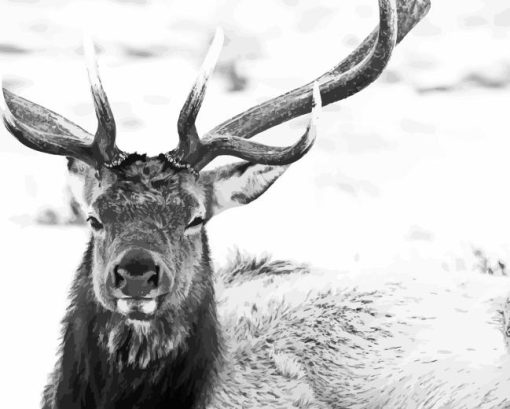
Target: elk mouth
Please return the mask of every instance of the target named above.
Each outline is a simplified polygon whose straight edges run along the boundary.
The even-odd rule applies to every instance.
[[[117,311],[129,319],[134,320],[147,321],[153,319],[156,312],[160,304],[160,296],[155,298],[120,298],[116,300]]]

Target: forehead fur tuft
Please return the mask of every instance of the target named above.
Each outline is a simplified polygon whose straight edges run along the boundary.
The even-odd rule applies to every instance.
[[[132,153],[123,162],[111,170],[116,174],[119,180],[121,180],[144,184],[148,186],[152,183],[153,187],[157,188],[158,182],[167,181],[177,174],[183,175],[190,172],[185,169],[174,167],[172,163],[168,161],[165,155],[161,154],[154,157],[149,157],[145,154]]]
[[[129,154],[119,165],[113,168],[114,169],[123,169],[138,161],[140,161],[144,162],[148,159],[146,154],[140,154],[136,152]]]
[[[148,157],[147,154],[140,154],[136,152],[128,155],[121,163],[114,167],[109,168],[118,174],[129,175],[133,176],[134,174],[142,172],[145,176],[154,177],[160,176],[164,173],[166,177],[177,173],[187,171],[181,167],[176,167],[174,163],[168,160],[167,156],[163,154],[160,154],[154,157]]]

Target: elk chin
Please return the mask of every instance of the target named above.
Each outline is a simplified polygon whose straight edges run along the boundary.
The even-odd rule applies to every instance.
[[[165,299],[161,299],[152,315],[142,315],[142,319],[132,314],[125,314],[117,310],[109,318],[100,339],[113,360],[120,365],[127,365],[143,369],[148,367],[150,363],[163,359],[177,353],[189,335],[190,330],[189,325],[181,315],[172,313]],[[126,308],[121,301],[121,308]]]
[[[128,318],[128,320],[143,321],[148,321],[155,317],[154,316],[157,310],[158,306],[158,301],[155,299],[129,299],[123,298],[116,301],[117,311]]]

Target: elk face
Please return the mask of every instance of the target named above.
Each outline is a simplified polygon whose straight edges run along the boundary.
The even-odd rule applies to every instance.
[[[102,168],[99,177],[93,168],[80,161],[71,159],[69,163],[73,192],[82,209],[87,216],[93,239],[92,266],[92,280],[95,298],[106,309],[121,315],[130,321],[148,321],[163,316],[175,315],[189,304],[190,298],[198,295],[196,289],[211,279],[205,224],[213,216],[224,209],[248,203],[262,194],[288,167],[250,164],[245,162],[221,167],[201,174],[197,177],[187,170],[177,171],[169,167],[164,157],[149,158],[139,155],[133,155],[126,159],[122,165],[115,169]]]
[[[195,270],[199,270],[202,252],[203,221],[205,217],[204,204],[194,188],[193,176],[186,172],[162,171],[164,163],[158,160],[140,159],[115,171],[104,169],[101,176],[102,184],[97,183],[82,196],[91,198],[89,203],[83,203],[93,237],[92,277],[95,296],[102,306],[134,320],[150,320],[167,307],[177,308],[188,295]],[[74,180],[84,176],[76,172],[78,166],[70,166]],[[91,174],[85,180],[93,178]]]

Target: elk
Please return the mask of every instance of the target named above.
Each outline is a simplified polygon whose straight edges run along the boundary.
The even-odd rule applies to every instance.
[[[59,360],[43,395],[43,408],[209,408],[298,407],[306,408],[373,407],[412,407],[415,402],[424,402],[421,407],[467,407],[465,402],[489,402],[492,407],[504,407],[510,380],[508,374],[495,378],[494,388],[479,388],[466,394],[460,388],[472,381],[477,372],[467,373],[461,363],[452,362],[452,370],[463,375],[447,394],[435,394],[444,383],[438,382],[423,356],[413,361],[401,346],[403,337],[418,338],[418,329],[427,314],[413,315],[404,309],[398,314],[391,313],[390,303],[405,307],[411,296],[388,282],[375,289],[345,291],[338,278],[312,272],[291,264],[238,259],[219,273],[223,286],[219,307],[207,241],[205,225],[215,214],[232,207],[250,203],[266,191],[291,165],[309,151],[315,139],[317,118],[321,106],[349,97],[372,83],[386,67],[394,47],[428,11],[428,1],[401,2],[397,7],[396,0],[379,0],[380,26],[346,59],[311,83],[263,103],[222,123],[200,138],[195,123],[223,38],[218,30],[197,79],[181,111],[177,124],[179,140],[177,148],[154,157],[121,151],[116,145],[116,123],[99,75],[92,42],[86,41],[84,47],[98,126],[94,136],[58,114],[3,89],[2,112],[5,128],[24,145],[44,153],[67,156],[69,172],[76,183],[75,195],[87,213],[92,236],[72,286],[70,305],[63,323],[63,338]],[[311,111],[311,122],[297,143],[287,147],[267,146],[248,140],[261,132]],[[219,155],[230,155],[243,161],[210,170],[202,170]],[[422,390],[410,387],[413,376],[426,385]],[[435,293],[423,291],[420,301]],[[508,368],[508,358],[500,363]]]

